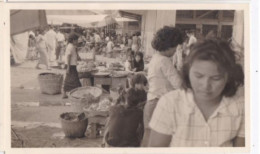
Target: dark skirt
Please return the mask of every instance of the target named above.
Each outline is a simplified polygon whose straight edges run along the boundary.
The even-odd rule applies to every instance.
[[[76,69],[76,66],[67,66],[70,67],[70,72],[68,75],[67,73],[65,78],[64,85],[64,92],[68,92],[76,88],[81,87],[81,84],[79,78],[78,73]]]

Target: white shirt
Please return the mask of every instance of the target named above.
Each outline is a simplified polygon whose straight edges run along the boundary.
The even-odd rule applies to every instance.
[[[50,29],[45,35],[46,36],[46,40],[50,46],[51,45],[53,48],[55,46],[56,40],[56,32],[54,30]]]
[[[197,38],[196,40],[195,36],[191,35],[189,39],[188,44],[189,47],[193,44],[197,42]]]
[[[148,79],[149,87],[148,96],[148,100],[153,100],[151,99],[159,98],[163,95],[172,90],[180,88],[182,84],[182,80],[172,62],[171,58],[164,56],[163,56],[158,53],[157,53],[155,54],[154,54],[149,64],[148,69]]]
[[[107,44],[107,53],[108,53],[112,52],[113,46],[114,48],[114,43],[111,41],[110,40]]]
[[[36,47],[40,49],[40,48],[43,49],[47,49],[46,38],[44,35],[40,34],[36,37]]]
[[[99,35],[98,34],[94,34],[94,38],[96,43],[101,41],[101,39]]]
[[[65,37],[62,33],[58,32],[56,36],[57,41],[60,42],[64,42],[65,41]]]
[[[175,53],[173,56],[173,65],[178,69],[176,70],[180,71],[182,70],[183,62],[183,49],[181,45],[178,45]]]
[[[245,137],[244,108],[244,96],[223,97],[218,107],[206,122],[200,110],[197,106],[194,100],[193,94],[191,90],[176,90],[172,91],[161,97],[154,111],[150,124],[151,129],[162,134],[171,135],[172,137],[171,141],[170,146],[175,147],[206,147],[233,146],[232,140],[236,137]]]
[[[131,63],[128,61],[126,61],[125,64],[125,71],[132,71]]]
[[[65,59],[66,57],[65,62],[67,65],[73,65],[76,66],[77,64],[78,54],[77,56],[76,50],[73,44],[69,43],[66,48],[65,55]],[[69,55],[71,56],[70,63],[71,64],[68,64],[68,59],[67,59]]]

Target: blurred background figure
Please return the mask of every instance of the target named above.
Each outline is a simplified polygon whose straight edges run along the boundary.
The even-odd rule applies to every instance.
[[[39,53],[40,57],[39,56],[39,60],[36,66],[36,69],[40,69],[40,64],[45,65],[47,69],[51,69],[49,67],[48,52],[48,43],[47,45],[46,39],[44,33],[45,33],[43,29],[41,29],[43,28],[39,29],[38,34],[36,38],[36,48]]]
[[[28,45],[28,49],[26,57],[26,59],[30,60],[34,60],[37,59],[37,54],[36,45],[35,34],[32,32],[30,32],[29,35]]]
[[[62,53],[63,48],[64,50],[65,42],[65,37],[63,33],[61,33],[60,29],[57,29],[56,42],[57,40],[56,49],[56,53],[55,51],[56,55],[56,60],[59,60],[60,56],[65,53]]]
[[[54,27],[50,26],[48,31],[47,31],[45,35],[47,43],[48,43],[49,51],[49,57],[50,61],[54,61],[55,60],[55,56],[56,50],[55,52],[56,48],[56,33],[53,28]]]

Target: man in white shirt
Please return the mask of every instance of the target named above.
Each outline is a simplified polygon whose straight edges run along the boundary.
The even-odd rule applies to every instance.
[[[56,60],[58,60],[60,56],[62,48],[63,48],[65,40],[65,37],[63,33],[62,34],[58,28],[56,38],[57,43],[56,47],[57,45],[56,50]]]
[[[56,40],[56,33],[53,29],[53,27],[50,27],[50,28],[46,34],[45,33],[46,41],[48,43],[49,51],[48,49],[49,53],[50,61],[53,61],[55,58]]]
[[[98,33],[96,32],[94,33],[95,43],[99,43],[101,40],[101,39]]]

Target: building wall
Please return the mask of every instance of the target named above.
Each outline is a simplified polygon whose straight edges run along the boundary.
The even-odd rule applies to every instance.
[[[172,10],[163,11],[157,10],[153,11],[146,11],[144,15],[142,17],[142,37],[143,43],[142,41],[143,47],[143,49],[142,49],[145,53],[147,55],[151,56],[156,51],[152,48],[151,43],[153,38],[156,31],[166,25],[173,26],[175,26],[176,16],[176,11]]]
[[[234,23],[233,30],[233,39],[242,47],[244,47],[244,17],[243,13],[245,12],[241,11],[235,11]]]

